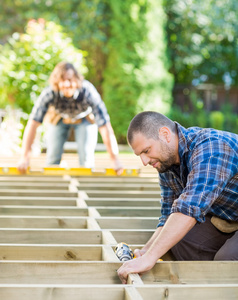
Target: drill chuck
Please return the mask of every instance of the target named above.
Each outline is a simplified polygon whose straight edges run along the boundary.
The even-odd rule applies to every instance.
[[[120,261],[125,261],[130,260],[134,258],[134,256],[133,252],[127,244],[122,242],[123,243],[120,243],[116,246],[114,251],[115,251],[116,254]]]

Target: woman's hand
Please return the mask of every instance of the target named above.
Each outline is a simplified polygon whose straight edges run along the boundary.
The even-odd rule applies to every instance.
[[[26,173],[28,166],[29,168],[30,160],[27,158],[21,158],[19,162],[18,163],[18,167],[17,167],[19,172],[23,174]]]
[[[123,173],[124,169],[122,164],[120,160],[118,158],[114,160],[114,169],[116,172],[119,177],[122,173]]]

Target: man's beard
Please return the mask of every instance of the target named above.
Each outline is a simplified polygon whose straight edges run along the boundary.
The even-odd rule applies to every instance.
[[[170,159],[167,160],[163,162],[160,162],[160,166],[155,168],[159,173],[164,173],[170,170],[173,165],[175,165],[175,160],[170,158]]]
[[[156,170],[160,173],[164,173],[168,171],[172,166],[176,164],[176,157],[174,153],[166,146],[165,146],[163,150],[164,150],[165,153],[167,153],[167,159],[166,159],[162,161],[158,160],[160,164],[160,166],[155,168],[157,169]]]
[[[164,173],[168,171],[171,167],[173,164],[167,163],[162,163],[158,169],[156,166],[156,170],[160,173]]]

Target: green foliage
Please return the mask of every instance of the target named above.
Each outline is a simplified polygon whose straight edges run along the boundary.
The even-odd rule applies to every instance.
[[[137,110],[154,110],[163,113],[167,113],[172,101],[172,90],[174,81],[172,74],[168,72],[170,66],[170,62],[167,55],[167,39],[165,30],[165,26],[167,21],[164,11],[162,1],[155,0],[147,1],[147,11],[145,15],[146,37],[137,47],[137,50],[144,59],[144,61],[138,73],[142,92],[138,101],[138,106]]]
[[[204,108],[204,107],[202,99],[199,99],[194,91],[192,91],[190,97],[186,98],[188,99],[186,104],[183,109],[183,111],[180,106],[174,105],[173,105],[167,115],[167,116],[173,120],[178,122],[185,127],[197,126],[202,127],[207,127],[209,126],[208,122],[209,116],[208,118],[209,114]]]
[[[238,120],[237,113],[234,112],[232,105],[231,105],[228,103],[221,107],[221,112],[223,113],[224,117],[224,126],[223,128],[224,130],[236,133],[238,133]]]
[[[177,105],[173,105],[170,110],[167,114],[168,117],[184,126],[186,128],[194,126],[204,127],[204,128],[208,127],[215,128],[215,129],[228,131],[236,133],[238,132],[238,121],[237,114],[232,111],[232,106],[228,104],[222,107],[221,111],[213,111],[209,112],[205,110],[203,100],[197,95],[195,91],[192,91],[190,97],[187,98],[187,102],[183,109]]]
[[[172,79],[167,70],[169,66],[166,56],[166,41],[164,30],[166,19],[163,12],[162,1],[152,0],[128,0],[122,1],[100,0],[90,0],[84,1],[72,0],[50,1],[36,0],[17,1],[11,2],[3,0],[2,6],[3,16],[0,25],[6,23],[5,30],[0,32],[0,38],[3,42],[8,34],[15,31],[22,33],[27,20],[41,18],[52,21],[56,24],[60,24],[64,30],[71,39],[76,47],[87,52],[86,63],[88,70],[87,77],[96,87],[106,103],[117,138],[120,143],[126,142],[126,133],[129,122],[138,111],[148,109],[153,109],[165,111],[171,100]],[[26,90],[22,91],[25,95],[33,93],[33,99],[34,95],[42,86],[38,86],[37,91]],[[15,17],[18,21],[17,26],[13,21]],[[61,47],[66,48],[66,44],[62,42]],[[53,34],[49,38],[53,43]],[[23,98],[21,105],[26,102]],[[44,70],[45,76],[48,70]]]
[[[87,70],[83,63],[83,57],[85,53],[75,48],[71,39],[62,32],[62,27],[52,22],[46,22],[42,19],[37,21],[32,20],[27,24],[26,32],[21,34],[15,33],[9,38],[7,43],[0,47],[0,75],[2,79],[0,83],[0,107],[3,108],[9,103],[13,106],[19,108],[28,113],[30,112],[35,101],[44,87],[48,84],[47,81],[50,74],[57,63],[63,60],[71,61],[83,73]]]
[[[167,29],[168,37],[168,47],[172,61],[172,66],[171,71],[175,76],[175,83],[185,83],[197,85],[204,82],[215,83],[223,83],[228,86],[238,84],[237,59],[238,61],[238,42],[237,35],[238,21],[236,12],[238,11],[238,2],[234,0],[217,1],[213,0],[202,1],[198,0],[169,0],[164,2],[164,6],[168,17]]]
[[[138,1],[133,0],[127,1],[109,1],[108,11],[110,11],[109,28],[109,38],[107,42],[107,52],[108,52],[106,64],[103,74],[103,96],[108,108],[111,118],[112,123],[118,139],[120,143],[125,143],[126,132],[128,127],[129,122],[136,113],[137,101],[141,92],[141,87],[137,77],[137,73],[142,63],[142,59],[138,54],[136,50],[136,46],[145,31],[143,30],[141,25],[144,22],[139,5],[135,14],[140,16],[132,16]]]
[[[117,136],[120,143],[126,143],[126,134],[129,123],[136,113],[142,110],[150,109],[157,110],[163,110],[166,102],[171,100],[172,78],[167,71],[168,63],[165,55],[166,43],[163,30],[165,19],[163,12],[161,3],[155,0],[145,1],[128,0],[126,1],[110,1],[109,38],[107,45],[108,53],[106,65],[103,75],[104,79],[103,86],[103,92],[104,98],[111,116],[111,120]],[[160,23],[156,24],[155,20],[160,20]]]
[[[210,113],[209,120],[212,128],[215,128],[221,130],[224,128],[224,114],[222,112],[218,111],[213,111]]]

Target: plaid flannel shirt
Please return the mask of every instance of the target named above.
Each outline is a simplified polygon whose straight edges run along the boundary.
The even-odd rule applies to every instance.
[[[110,119],[105,105],[96,89],[93,84],[86,80],[84,80],[81,90],[77,90],[72,98],[66,98],[59,93],[55,93],[50,87],[45,88],[40,95],[35,104],[33,108],[31,113],[30,118],[38,122],[42,123],[45,115],[50,105],[52,105],[58,110],[60,114],[65,115],[71,118],[75,118],[79,114],[87,110],[88,106],[92,108],[92,112],[95,117],[95,121],[98,126],[99,127],[104,125],[111,120]]]
[[[232,133],[206,128],[206,129],[195,127],[186,129],[176,122],[178,131],[180,164],[179,166],[174,166],[167,172],[159,174],[159,180],[161,188],[161,215],[158,226],[163,226],[170,214],[177,212],[193,217],[199,222],[204,222],[206,213],[214,215],[227,220],[234,220],[238,221],[238,135]]]

